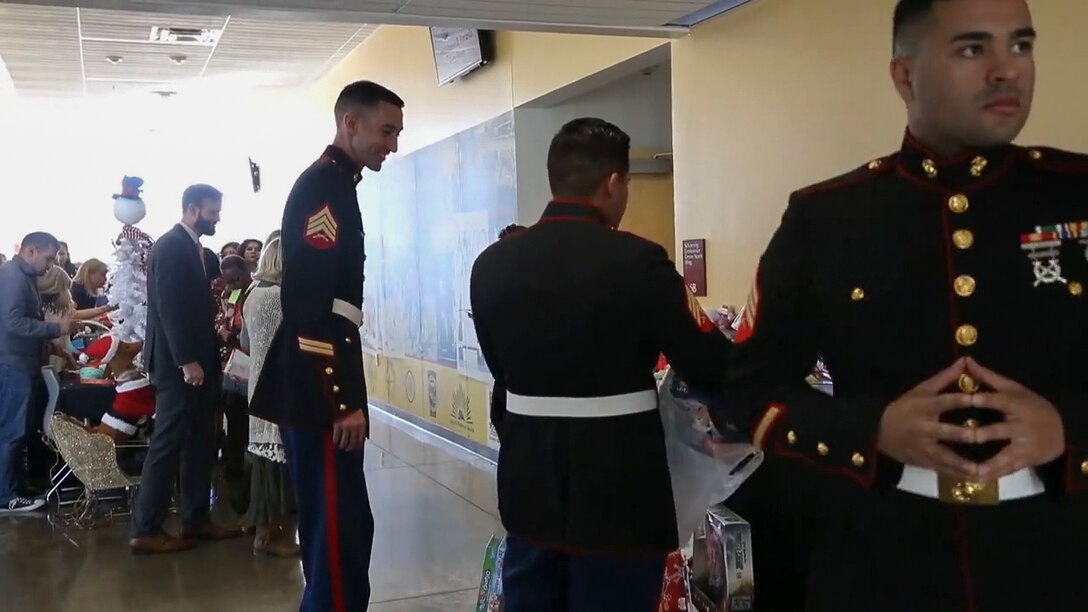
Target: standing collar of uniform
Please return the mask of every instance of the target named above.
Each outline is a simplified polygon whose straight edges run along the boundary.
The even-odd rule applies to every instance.
[[[938,189],[966,190],[994,180],[1006,172],[1015,158],[1015,147],[1011,144],[988,148],[972,148],[950,157],[937,155],[921,142],[907,128],[897,162],[899,173],[925,185]]]
[[[355,185],[358,185],[362,177],[362,170],[354,160],[342,149],[335,145],[328,145],[321,157],[321,161],[332,164],[351,178]]]
[[[585,222],[606,225],[607,222],[603,211],[589,200],[575,199],[557,199],[552,200],[546,207],[539,222]]]

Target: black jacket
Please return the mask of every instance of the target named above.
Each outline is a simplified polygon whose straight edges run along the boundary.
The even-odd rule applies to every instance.
[[[284,321],[274,337],[250,406],[251,414],[282,425],[301,426],[327,426],[356,410],[368,411],[358,324],[332,311],[335,299],[361,310],[365,261],[362,222],[356,193],[361,171],[343,151],[332,146],[297,179],[289,196],[283,216],[281,241],[284,270],[281,291]]]
[[[761,259],[745,328],[741,329],[725,397],[731,415],[775,458],[808,468],[807,473],[837,475],[865,489],[895,487],[904,467],[876,452],[877,433],[885,406],[965,355],[1053,401],[1063,419],[1068,448],[1066,455],[1040,470],[1049,491],[1077,494],[1088,490],[1088,353],[1080,349],[1088,342],[1088,157],[1057,150],[1011,146],[971,152],[947,161],[929,153],[908,134],[900,151],[840,177],[793,193],[781,224]],[[834,398],[817,392],[804,381],[820,353],[834,380]],[[945,420],[961,425],[971,418],[984,425],[999,420],[996,411],[974,408],[945,414]],[[977,462],[995,455],[1003,443],[956,449]]]
[[[660,417],[656,409],[654,367],[662,352],[687,382],[711,392],[719,388],[730,349],[728,341],[706,317],[662,247],[634,235],[607,227],[599,210],[581,202],[551,202],[538,224],[489,246],[474,263],[470,284],[472,311],[479,344],[495,381],[491,416],[501,441],[498,470],[499,508],[505,528],[512,534],[566,550],[660,554],[677,548],[677,527]],[[511,410],[513,401],[573,406],[574,416],[537,416]],[[617,404],[649,406],[649,410],[613,416],[579,417]]]
[[[147,331],[144,352],[147,365],[153,384],[158,385],[171,379],[175,381],[182,379],[181,366],[195,362],[201,364],[207,381],[214,381],[220,370],[214,321],[215,313],[212,302],[209,298],[209,282],[202,264],[203,251],[181,225],[177,225],[153,244],[148,266],[147,281],[148,300]]]

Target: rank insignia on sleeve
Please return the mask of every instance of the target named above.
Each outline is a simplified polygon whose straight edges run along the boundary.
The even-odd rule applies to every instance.
[[[759,290],[757,282],[753,282],[747,301],[739,314],[734,342],[738,344],[743,343],[751,337],[755,330],[756,321],[758,313],[759,299]]]
[[[332,344],[318,340],[299,336],[298,339],[300,351],[326,357],[335,357],[335,348]]]
[[[325,204],[322,208],[307,218],[304,234],[306,241],[311,247],[321,250],[331,249],[336,246],[338,238],[338,222],[328,204]]]
[[[691,290],[686,287],[684,289],[687,299],[687,306],[691,315],[702,332],[710,332],[716,329],[715,324],[710,319]]]

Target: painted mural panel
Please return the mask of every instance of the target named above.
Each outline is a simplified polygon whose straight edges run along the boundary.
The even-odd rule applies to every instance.
[[[474,441],[489,444],[488,400],[491,378],[479,350],[470,315],[469,282],[471,267],[479,253],[497,238],[498,231],[517,219],[516,178],[513,114],[509,113],[387,164],[380,174],[367,173],[360,189],[367,249],[363,339],[367,356],[367,380],[374,398],[431,421]]]

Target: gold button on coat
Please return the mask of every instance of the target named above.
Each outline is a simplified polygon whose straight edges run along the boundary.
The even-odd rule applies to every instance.
[[[959,378],[958,385],[961,391],[968,394],[975,394],[979,389],[979,384],[974,378],[967,374],[961,374]]]
[[[976,344],[978,339],[978,331],[974,326],[967,324],[960,326],[956,331],[955,336],[956,342],[960,345],[966,347],[972,346]]]
[[[977,156],[972,161],[970,171],[973,177],[980,177],[988,164],[988,160],[981,156]]]
[[[852,457],[852,462],[854,466],[860,468],[864,466],[865,462],[865,457],[860,453],[854,453]]]
[[[852,290],[851,295],[851,300],[856,302],[864,300],[866,294],[865,293],[864,289],[859,287]]]
[[[966,250],[972,247],[974,243],[974,234],[969,230],[957,230],[953,235],[953,242],[956,247],[961,250]]]
[[[829,448],[824,442],[819,442],[817,446],[817,452],[822,456],[827,456],[829,453]]]
[[[787,434],[787,440],[790,445],[796,444],[798,437],[795,432],[791,430]]]
[[[882,159],[877,159],[872,161],[868,164],[868,168],[875,171],[881,168],[882,164]]]
[[[936,178],[938,171],[935,162],[929,159],[925,159],[922,163],[922,168],[926,175],[930,178]]]
[[[1029,155],[1032,159],[1037,160],[1041,159],[1043,155],[1041,151],[1036,149],[1033,149],[1029,151]]]
[[[339,393],[340,392],[340,388],[338,385],[334,385],[331,390],[335,393]]]
[[[1073,281],[1068,284],[1068,290],[1071,295],[1076,296],[1080,296],[1083,294],[1084,288],[1081,282]]]
[[[957,194],[950,197],[948,201],[949,209],[954,213],[961,214],[967,211],[970,204],[968,198],[962,194]]]
[[[331,367],[327,367],[325,370],[325,374],[327,375],[331,375],[334,373],[334,369]]]
[[[1080,467],[1082,474],[1088,476],[1088,461],[1083,461]]]
[[[348,407],[344,404],[341,404],[339,407],[340,411],[345,412],[343,411],[347,411]]]
[[[954,280],[954,289],[957,295],[961,297],[969,297],[975,292],[976,286],[976,282],[974,278],[968,275],[961,275]]]

